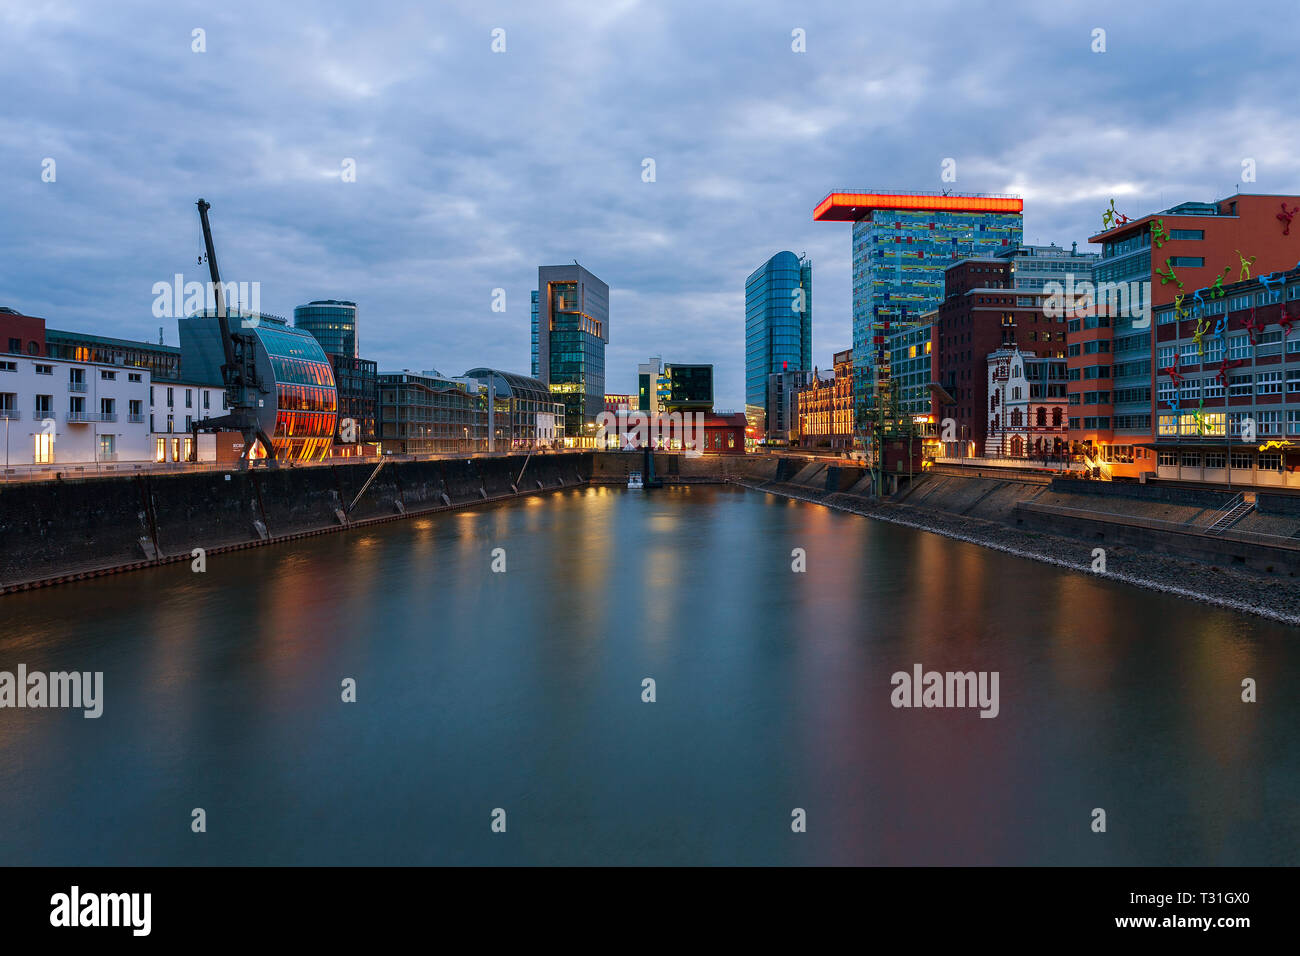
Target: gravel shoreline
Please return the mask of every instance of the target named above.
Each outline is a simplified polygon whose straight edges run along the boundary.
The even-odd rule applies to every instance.
[[[1288,576],[1271,575],[1246,569],[1227,569],[1112,544],[1105,547],[1107,572],[1091,571],[1093,543],[1022,530],[991,521],[836,493],[830,494],[798,486],[740,480],[736,482],[751,489],[824,506],[933,533],[1010,554],[1109,579],[1288,624],[1300,626],[1300,583]]]

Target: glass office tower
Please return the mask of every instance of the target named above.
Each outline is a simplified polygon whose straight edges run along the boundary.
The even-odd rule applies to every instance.
[[[775,255],[749,276],[746,282],[745,396],[747,420],[760,433],[767,431],[768,375],[812,369],[812,262],[786,250]]]
[[[355,302],[338,300],[318,300],[294,308],[294,327],[306,331],[316,339],[327,354],[344,356],[356,359],[359,355],[357,333],[357,308]]]
[[[604,410],[605,378],[605,347],[609,340],[608,285],[580,265],[538,267],[538,288],[533,294],[532,325],[533,377],[544,383],[565,407],[564,436],[580,445],[591,430],[587,429]]]

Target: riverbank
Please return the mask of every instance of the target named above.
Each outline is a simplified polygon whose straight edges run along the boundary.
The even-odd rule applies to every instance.
[[[817,504],[924,531],[1052,565],[1293,625],[1300,625],[1300,591],[1295,578],[1244,568],[1227,568],[1128,546],[1061,536],[1016,527],[985,518],[842,493],[821,491],[796,485],[736,477],[735,482],[753,490]],[[1093,571],[1099,546],[1104,553],[1105,571]],[[1003,488],[1002,493],[1016,495],[1016,488]]]
[[[585,484],[592,474],[590,453],[461,459],[325,465],[309,468],[95,478],[0,487],[0,595],[194,559],[198,549],[204,556],[296,540]]]

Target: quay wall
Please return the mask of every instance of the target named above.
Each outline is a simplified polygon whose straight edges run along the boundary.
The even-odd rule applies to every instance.
[[[519,455],[421,461],[387,460],[377,469],[374,461],[245,471],[102,477],[0,485],[0,593],[190,558],[193,548],[214,551],[248,547],[418,514],[582,485],[591,479],[593,455],[588,452],[529,456]]]

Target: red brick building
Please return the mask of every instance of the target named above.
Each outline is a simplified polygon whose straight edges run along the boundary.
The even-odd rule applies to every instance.
[[[12,354],[22,354],[32,356],[45,356],[47,352],[45,338],[45,320],[41,318],[26,316],[6,307],[0,307],[0,351]]]
[[[984,454],[989,415],[988,354],[1001,348],[1016,348],[1040,356],[1064,358],[1066,350],[1065,316],[1053,317],[1044,314],[1045,292],[1014,288],[1012,265],[1007,259],[978,259],[957,262],[945,271],[945,297],[935,314],[932,335],[932,377],[956,403],[943,405],[941,395],[933,394],[932,409],[944,455],[951,457],[976,457]]]

